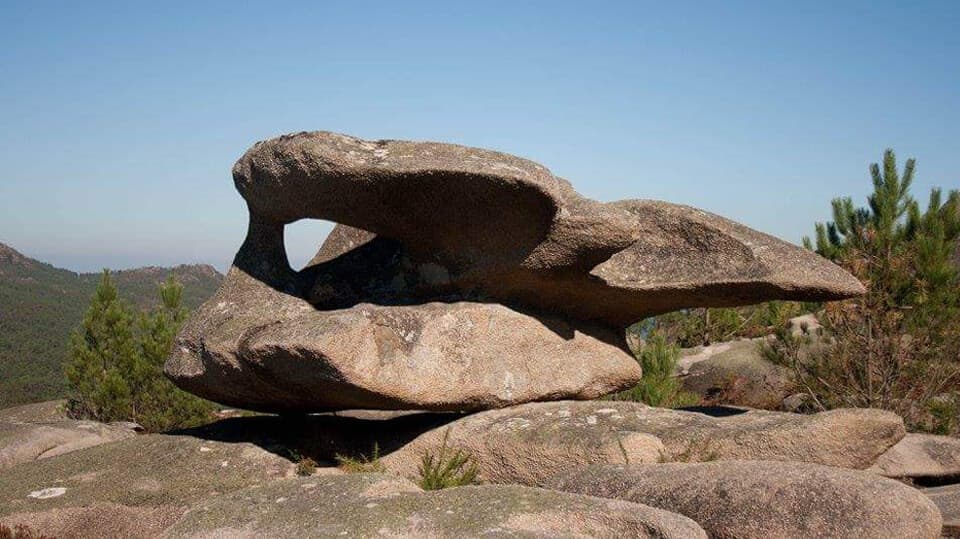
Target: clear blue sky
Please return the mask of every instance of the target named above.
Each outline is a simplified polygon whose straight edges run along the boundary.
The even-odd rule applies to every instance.
[[[364,137],[438,140],[499,149],[539,161],[595,199],[654,198],[695,205],[795,242],[828,214],[829,199],[842,193],[862,200],[868,189],[867,167],[888,147],[918,159],[918,193],[960,185],[960,2],[674,2],[491,2],[55,2],[0,2],[0,239],[29,255],[76,270],[200,261],[225,268],[243,237],[247,212],[229,177],[232,164],[253,142],[287,132],[324,128]],[[291,258],[302,262],[314,251],[328,225],[290,226]]]

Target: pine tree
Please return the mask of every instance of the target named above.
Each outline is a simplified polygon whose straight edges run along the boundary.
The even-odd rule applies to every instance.
[[[163,374],[163,365],[173,345],[176,334],[188,314],[182,306],[183,287],[171,274],[158,290],[160,305],[152,314],[141,316],[140,349],[141,355],[140,372],[134,376],[142,385],[136,401],[140,411],[138,421],[149,431],[159,431],[199,424],[209,417],[213,409],[212,403],[198,398],[175,387]]]
[[[960,192],[950,192],[945,199],[939,189],[932,190],[925,211],[910,195],[916,161],[908,160],[902,173],[898,173],[895,154],[887,149],[881,163],[870,166],[873,189],[866,207],[856,208],[850,198],[833,199],[833,222],[815,224],[816,252],[839,263],[864,282],[868,290],[864,297],[827,306],[820,319],[831,336],[831,345],[797,365],[799,377],[816,401],[826,407],[851,406],[887,408],[901,413],[913,428],[943,430],[943,417],[950,416],[948,424],[955,425],[960,414],[960,398],[944,400],[947,395],[960,393],[960,274],[955,251],[960,231]],[[803,244],[814,247],[808,237]]]
[[[924,327],[931,331],[938,342],[950,337],[952,331],[960,331],[960,328],[949,326],[960,322],[960,269],[957,258],[957,246],[960,235],[960,191],[951,191],[944,202],[940,189],[932,189],[926,211],[922,214],[916,204],[912,207],[906,223],[906,236],[911,242],[911,256],[914,283],[908,289],[907,303],[915,308],[915,312],[910,318],[911,328]]]
[[[916,205],[909,193],[914,177],[915,159],[908,159],[902,175],[898,173],[895,154],[890,148],[884,152],[882,170],[879,164],[871,164],[870,171],[874,191],[868,198],[868,207],[856,208],[850,197],[835,198],[832,202],[832,222],[815,224],[816,251],[823,256],[836,260],[852,249],[880,250],[889,254],[896,243],[903,238],[905,227],[901,219]],[[804,243],[809,245],[811,240],[804,238]]]
[[[70,346],[70,356],[65,369],[71,393],[67,404],[72,416],[107,421],[125,420],[130,417],[133,397],[131,388],[121,373],[132,371],[138,360],[137,344],[134,334],[134,317],[130,308],[121,301],[108,271],[104,270],[90,306],[81,325],[71,335]]]
[[[131,308],[121,301],[108,271],[105,271],[83,322],[71,337],[69,358],[65,370],[71,392],[68,402],[68,409],[72,417],[108,421],[134,421],[153,433],[198,424],[209,418],[213,404],[179,390],[163,374],[163,364],[173,345],[175,335],[187,315],[181,304],[183,288],[171,275],[158,289],[160,304],[153,312],[135,316]]]

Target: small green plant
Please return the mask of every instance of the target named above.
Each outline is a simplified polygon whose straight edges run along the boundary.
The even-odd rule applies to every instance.
[[[370,458],[362,454],[357,457],[353,457],[336,454],[335,459],[338,464],[339,468],[348,473],[375,473],[387,471],[380,458],[379,446],[375,442]]]
[[[0,539],[53,539],[53,537],[36,532],[22,524],[15,525],[13,528],[0,524]]]
[[[675,345],[669,345],[661,334],[655,333],[649,339],[637,356],[643,372],[640,382],[634,387],[611,396],[610,400],[617,400],[642,402],[651,406],[668,407],[676,407],[689,406],[699,403],[699,397],[693,393],[683,390],[681,383],[674,374],[679,358],[679,348]]]
[[[927,410],[929,414],[929,421],[916,430],[929,432],[933,434],[948,435],[957,431],[958,418],[958,405],[955,399],[951,398],[932,399],[927,405]]]
[[[715,448],[713,440],[709,438],[696,441],[691,441],[684,450],[675,456],[672,461],[675,462],[712,462],[720,459],[720,455]]]
[[[449,430],[446,430],[439,452],[435,456],[431,451],[424,452],[419,469],[420,478],[418,485],[425,490],[435,490],[476,484],[479,470],[471,455],[460,450],[451,451],[448,445]]]
[[[312,458],[307,457],[300,459],[297,463],[295,471],[298,476],[310,476],[314,474],[316,470],[318,464]]]

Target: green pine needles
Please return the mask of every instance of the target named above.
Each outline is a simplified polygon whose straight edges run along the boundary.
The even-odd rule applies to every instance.
[[[772,346],[771,352],[796,370],[797,380],[820,409],[843,407],[871,407],[892,410],[902,415],[911,429],[939,432],[957,432],[960,419],[960,268],[958,264],[960,233],[960,191],[931,190],[925,209],[910,194],[916,163],[910,158],[900,173],[893,151],[885,151],[882,163],[869,167],[873,188],[865,207],[855,207],[850,197],[834,199],[832,222],[815,224],[815,242],[806,237],[803,244],[846,268],[866,285],[867,295],[845,302],[828,304],[819,317],[829,338],[818,348],[809,352],[782,335]]]
[[[356,457],[346,456],[339,454],[335,455],[335,459],[340,469],[348,473],[381,473],[386,471],[386,467],[382,462],[380,456],[379,444],[375,442],[370,456],[362,454]]]
[[[103,421],[134,421],[150,432],[160,432],[204,423],[210,419],[214,405],[178,389],[163,375],[162,368],[172,346],[176,334],[186,317],[186,310],[181,306],[183,287],[171,275],[159,288],[160,306],[150,313],[137,313],[119,297],[109,271],[105,270],[83,321],[74,331],[69,341],[69,358],[64,368],[69,387],[68,410],[70,417]]]
[[[477,483],[479,470],[471,455],[459,449],[451,450],[448,445],[449,429],[445,433],[439,452],[435,454],[430,451],[424,453],[418,470],[420,477],[418,484],[423,490],[438,490],[447,488],[471,485]]]
[[[680,355],[679,346],[668,343],[661,333],[653,333],[636,357],[642,368],[642,378],[636,386],[611,396],[611,400],[616,400],[642,402],[651,406],[664,407],[678,407],[694,405],[700,401],[698,396],[684,390],[680,381],[674,374]]]

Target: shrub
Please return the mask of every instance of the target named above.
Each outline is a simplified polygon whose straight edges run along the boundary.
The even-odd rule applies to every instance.
[[[695,462],[712,462],[720,459],[720,453],[716,450],[714,441],[710,438],[704,438],[702,439],[689,441],[683,451],[677,454],[669,461],[674,462],[682,462],[686,463]]]
[[[866,407],[892,410],[901,415],[912,430],[931,431],[942,433],[955,432],[956,403],[944,397],[957,390],[960,379],[960,364],[956,355],[941,355],[943,348],[932,344],[928,328],[921,328],[908,332],[905,327],[904,314],[897,309],[888,308],[871,297],[877,292],[871,289],[865,298],[827,306],[820,317],[826,334],[814,345],[807,336],[794,336],[785,331],[779,332],[773,341],[765,345],[767,357],[794,370],[796,381],[817,410],[845,407]]]
[[[641,366],[643,373],[640,382],[634,387],[611,396],[610,400],[618,400],[642,402],[651,406],[670,407],[677,407],[693,405],[699,403],[699,396],[683,390],[681,383],[674,374],[679,358],[679,348],[675,345],[668,344],[663,336],[658,333],[650,337],[637,355],[637,359]]]
[[[944,199],[938,188],[931,191],[927,208],[923,212],[909,194],[915,163],[909,159],[901,176],[898,172],[895,157],[891,150],[884,153],[883,165],[873,164],[870,169],[874,189],[866,207],[855,208],[850,197],[833,200],[833,222],[816,224],[816,251],[842,265],[864,283],[868,292],[861,298],[827,305],[819,317],[826,336],[814,347],[782,330],[767,351],[769,356],[793,368],[798,382],[819,410],[840,407],[872,407],[892,410],[903,416],[909,427],[917,431],[956,432],[957,401],[950,396],[960,390],[960,274],[955,257],[960,227],[960,193],[953,191]],[[805,238],[808,248],[815,243]]]
[[[19,524],[11,528],[3,524],[0,524],[0,539],[53,539],[52,537],[47,535],[36,532],[24,525]]]
[[[920,429],[933,434],[946,435],[957,432],[958,424],[958,420],[960,420],[960,406],[958,406],[957,395],[951,395],[939,396],[929,401],[926,406],[926,410],[928,413],[928,422]]]
[[[690,348],[742,337],[753,338],[767,335],[783,325],[791,318],[817,310],[819,304],[781,301],[773,301],[757,305],[731,308],[703,308],[689,309],[664,314],[647,320],[633,327],[630,331],[645,334],[659,333],[671,344],[676,344],[684,348]]]
[[[348,473],[375,473],[387,471],[384,465],[381,461],[378,444],[375,443],[370,458],[362,454],[357,457],[352,457],[336,454],[335,459],[341,469]]]
[[[187,315],[181,304],[183,287],[170,276],[158,289],[161,305],[151,313],[137,313],[119,298],[109,272],[105,270],[83,321],[70,338],[70,356],[64,368],[69,388],[67,407],[70,417],[103,421],[134,421],[151,433],[200,424],[209,420],[215,405],[177,389],[163,374],[163,364],[171,349],[176,333]]]
[[[448,447],[449,430],[446,430],[439,452],[435,456],[431,451],[424,452],[419,469],[420,478],[418,484],[423,490],[437,490],[454,487],[477,484],[478,467],[469,454],[459,450],[451,451]]]
[[[317,467],[317,463],[312,458],[306,457],[298,460],[295,470],[295,473],[299,476],[310,476],[314,474]]]

